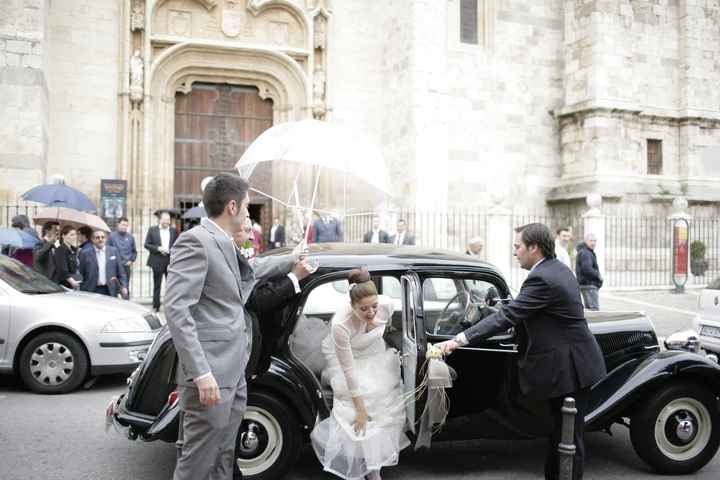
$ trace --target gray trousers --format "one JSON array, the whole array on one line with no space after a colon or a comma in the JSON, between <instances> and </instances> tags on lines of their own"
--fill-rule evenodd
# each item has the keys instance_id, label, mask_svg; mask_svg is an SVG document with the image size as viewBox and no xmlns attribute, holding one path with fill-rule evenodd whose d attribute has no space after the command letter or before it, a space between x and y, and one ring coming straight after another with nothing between
<instances>
[{"instance_id":1,"label":"gray trousers","mask_svg":"<svg viewBox=\"0 0 720 480\"><path fill-rule=\"evenodd\" d=\"M597 286L591 285L581 285L580 288L581 294L583 298L583 301L587 310L592 310L596 311L599 310L599 290Z\"/></svg>"},{"instance_id":2,"label":"gray trousers","mask_svg":"<svg viewBox=\"0 0 720 480\"><path fill-rule=\"evenodd\" d=\"M204 407L199 403L199 391L193 387L179 387L180 401L183 414L183 442L181 452L176 465L173 480L233 480L233 463L236 438L247 406L247 388L244 375L236 387L228 388L221 388L221 403L212 407Z\"/></svg>"}]
</instances>

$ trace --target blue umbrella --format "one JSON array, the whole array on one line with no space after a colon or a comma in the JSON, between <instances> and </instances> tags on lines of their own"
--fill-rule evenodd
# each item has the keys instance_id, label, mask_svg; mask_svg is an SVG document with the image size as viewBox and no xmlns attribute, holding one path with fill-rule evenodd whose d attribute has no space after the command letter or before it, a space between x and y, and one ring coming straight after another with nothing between
<instances>
[{"instance_id":1,"label":"blue umbrella","mask_svg":"<svg viewBox=\"0 0 720 480\"><path fill-rule=\"evenodd\" d=\"M182 216L183 219L195 219L207 217L207 213L203 205L199 205L192 208L185 212Z\"/></svg>"},{"instance_id":2,"label":"blue umbrella","mask_svg":"<svg viewBox=\"0 0 720 480\"><path fill-rule=\"evenodd\" d=\"M63 207L70 208L86 212L93 212L98 211L96 207L86 195L80 191L66 185L57 183L59 184L49 184L37 186L26 192L22 196L23 200L37 202L56 207Z\"/></svg>"},{"instance_id":3,"label":"blue umbrella","mask_svg":"<svg viewBox=\"0 0 720 480\"><path fill-rule=\"evenodd\" d=\"M0 228L0 245L8 245L17 248L25 249L28 248L33 248L40 241L28 233L15 228Z\"/></svg>"}]
</instances>

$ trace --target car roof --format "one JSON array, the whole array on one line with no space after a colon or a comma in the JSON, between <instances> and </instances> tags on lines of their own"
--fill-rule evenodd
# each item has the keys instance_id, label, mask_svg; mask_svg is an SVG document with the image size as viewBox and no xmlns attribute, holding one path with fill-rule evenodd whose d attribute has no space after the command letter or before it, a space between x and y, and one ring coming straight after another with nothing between
<instances>
[{"instance_id":1,"label":"car roof","mask_svg":"<svg viewBox=\"0 0 720 480\"><path fill-rule=\"evenodd\" d=\"M334 270L341 270L365 266L371 269L392 269L403 270L426 267L449 267L464 270L471 270L482 271L502 277L498 269L489 263L464 254L443 249L414 246L398 246L391 244L352 243L322 243L309 245L309 255L317 260L321 269ZM266 251L260 257L291 254L292 249L288 247Z\"/></svg>"}]
</instances>

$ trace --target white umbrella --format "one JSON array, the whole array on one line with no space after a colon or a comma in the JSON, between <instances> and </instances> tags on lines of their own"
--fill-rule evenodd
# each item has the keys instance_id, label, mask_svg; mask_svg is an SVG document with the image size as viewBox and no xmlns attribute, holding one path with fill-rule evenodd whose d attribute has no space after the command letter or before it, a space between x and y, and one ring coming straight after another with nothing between
<instances>
[{"instance_id":1,"label":"white umbrella","mask_svg":"<svg viewBox=\"0 0 720 480\"><path fill-rule=\"evenodd\" d=\"M76 210L71 208L59 207L47 207L38 210L32 219L37 223L44 223L50 221L55 221L61 224L76 227L88 226L94 230L101 230L107 232L111 231L106 222L96 215Z\"/></svg>"},{"instance_id":2,"label":"white umbrella","mask_svg":"<svg viewBox=\"0 0 720 480\"><path fill-rule=\"evenodd\" d=\"M300 165L320 167L351 175L353 179L359 179L383 193L390 195L390 182L381 151L374 144L360 134L334 123L308 119L300 121L279 124L263 132L250 146L235 166L243 177L249 178L257 164L268 161L281 161L294 162Z\"/></svg>"}]
</instances>

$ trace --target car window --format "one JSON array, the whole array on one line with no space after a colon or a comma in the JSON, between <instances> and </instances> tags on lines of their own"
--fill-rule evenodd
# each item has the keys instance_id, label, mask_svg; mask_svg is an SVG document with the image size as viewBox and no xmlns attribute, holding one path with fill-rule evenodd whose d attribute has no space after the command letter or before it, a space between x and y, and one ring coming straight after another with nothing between
<instances>
[{"instance_id":1,"label":"car window","mask_svg":"<svg viewBox=\"0 0 720 480\"><path fill-rule=\"evenodd\" d=\"M4 256L0 256L0 279L7 283L15 289L23 293L30 294L38 294L64 292L63 288L42 275L27 267L14 259Z\"/></svg>"},{"instance_id":2,"label":"car window","mask_svg":"<svg viewBox=\"0 0 720 480\"><path fill-rule=\"evenodd\" d=\"M425 327L427 334L452 336L463 331L491 311L487 308L500 301L500 295L492 283L478 279L433 277L423 279L422 286Z\"/></svg>"}]
</instances>

